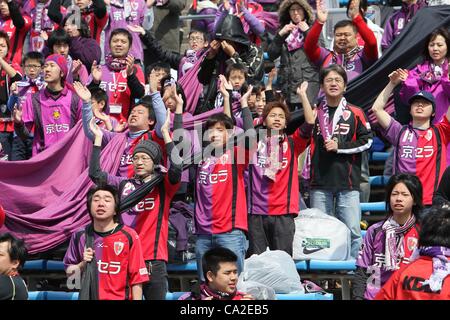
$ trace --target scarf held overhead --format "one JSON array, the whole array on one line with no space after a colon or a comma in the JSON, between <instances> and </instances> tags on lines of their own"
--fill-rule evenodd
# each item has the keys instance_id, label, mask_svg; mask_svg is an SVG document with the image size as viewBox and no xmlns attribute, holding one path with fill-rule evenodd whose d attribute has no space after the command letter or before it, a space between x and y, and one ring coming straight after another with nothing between
<instances>
[{"instance_id":1,"label":"scarf held overhead","mask_svg":"<svg viewBox=\"0 0 450 320\"><path fill-rule=\"evenodd\" d=\"M86 206L86 195L89 188L93 185L88 175L88 165L92 144L83 134L81 122L79 122L64 139L27 161L6 162L0 160L0 202L5 209L6 215L5 223L0 232L10 232L19 237L24 239L31 254L42 252L51 249L68 240L73 232L87 224L90 220ZM125 145L125 135L118 135L103 149L101 162L106 172L116 172L120 162L120 155Z\"/></svg>"}]
</instances>

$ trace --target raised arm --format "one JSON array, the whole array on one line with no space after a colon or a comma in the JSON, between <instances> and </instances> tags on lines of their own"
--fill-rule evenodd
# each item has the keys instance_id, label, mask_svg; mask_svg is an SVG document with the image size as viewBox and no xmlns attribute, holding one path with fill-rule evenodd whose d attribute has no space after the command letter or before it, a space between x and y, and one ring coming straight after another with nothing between
<instances>
[{"instance_id":1,"label":"raised arm","mask_svg":"<svg viewBox=\"0 0 450 320\"><path fill-rule=\"evenodd\" d=\"M157 134L160 138L164 138L163 137L161 130L162 125L166 122L166 109L164 103L158 90L158 80L155 71L153 70L150 75L150 95L152 99L153 107L155 113L156 121L155 130Z\"/></svg>"},{"instance_id":2,"label":"raised arm","mask_svg":"<svg viewBox=\"0 0 450 320\"><path fill-rule=\"evenodd\" d=\"M356 25L358 32L361 36L365 43L364 46L364 54L368 61L376 61L378 58L378 46L376 38L373 32L367 25L363 18L360 14L359 10L360 4L360 0L352 0L351 4L349 8L349 14L352 19L353 23Z\"/></svg>"},{"instance_id":3,"label":"raised arm","mask_svg":"<svg viewBox=\"0 0 450 320\"><path fill-rule=\"evenodd\" d=\"M311 62L316 64L320 63L321 49L319 46L319 40L322 29L327 20L328 12L323 0L316 0L317 14L317 18L307 35L305 39L304 49L307 56Z\"/></svg>"},{"instance_id":4,"label":"raised arm","mask_svg":"<svg viewBox=\"0 0 450 320\"><path fill-rule=\"evenodd\" d=\"M303 108L304 112L305 122L311 125L314 125L316 117L316 115L313 110L307 96L308 83L309 82L305 81L297 88L297 93L299 96L302 103Z\"/></svg>"},{"instance_id":5,"label":"raised arm","mask_svg":"<svg viewBox=\"0 0 450 320\"><path fill-rule=\"evenodd\" d=\"M182 159L179 155L179 152L172 139L169 132L170 124L170 109L167 109L166 121L161 128L168 156L170 163L168 174L169 181L172 185L180 182L181 180L182 169L183 169Z\"/></svg>"},{"instance_id":6,"label":"raised arm","mask_svg":"<svg viewBox=\"0 0 450 320\"><path fill-rule=\"evenodd\" d=\"M389 75L390 80L388 84L382 91L378 96L374 103L372 107L372 111L375 115L379 123L384 130L389 126L391 121L391 117L384 109L389 98L392 92L396 86L406 79L408 74L407 70L401 69L397 69Z\"/></svg>"}]
</instances>

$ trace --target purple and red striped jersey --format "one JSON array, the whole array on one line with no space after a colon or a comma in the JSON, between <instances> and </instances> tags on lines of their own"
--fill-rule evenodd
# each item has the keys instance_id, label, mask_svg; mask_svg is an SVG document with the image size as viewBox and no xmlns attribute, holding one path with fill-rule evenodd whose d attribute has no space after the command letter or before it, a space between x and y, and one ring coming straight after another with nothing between
<instances>
[{"instance_id":1,"label":"purple and red striped jersey","mask_svg":"<svg viewBox=\"0 0 450 320\"><path fill-rule=\"evenodd\" d=\"M281 215L292 214L297 215L299 211L299 191L298 168L298 157L306 148L309 143L313 125L305 125L305 133L299 128L290 136L285 136L278 146L280 151L279 162L281 163L281 167L277 172L274 180L265 175L265 171L270 153L270 141L268 138L258 141L258 146L257 150L253 155L248 174L248 190L247 194L248 206L248 210L250 214L268 215Z\"/></svg>"},{"instance_id":2,"label":"purple and red striped jersey","mask_svg":"<svg viewBox=\"0 0 450 320\"><path fill-rule=\"evenodd\" d=\"M392 118L387 130L383 130L384 135L391 144L395 147L394 162L394 173L408 173L417 175L422 183L423 187L423 203L426 205L431 205L434 192L437 190L440 179L447 166L446 159L447 148L450 138L450 123L445 115L439 124L433 125L429 128L424 130L414 128L409 125L402 126L399 122Z\"/></svg>"},{"instance_id":3,"label":"purple and red striped jersey","mask_svg":"<svg viewBox=\"0 0 450 320\"><path fill-rule=\"evenodd\" d=\"M248 230L246 196L244 182L244 172L248 164L249 158L249 152L243 148L237 146L232 149L226 151L222 156L218 157L212 156L201 161L197 168L195 192L196 199L195 208L195 219L196 233L205 235L218 234L228 232L234 229Z\"/></svg>"}]
</instances>

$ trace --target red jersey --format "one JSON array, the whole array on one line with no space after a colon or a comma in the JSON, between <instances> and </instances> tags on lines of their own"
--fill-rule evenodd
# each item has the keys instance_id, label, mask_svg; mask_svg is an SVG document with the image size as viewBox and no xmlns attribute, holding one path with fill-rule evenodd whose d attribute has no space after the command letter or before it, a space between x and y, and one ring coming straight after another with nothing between
<instances>
[{"instance_id":1,"label":"red jersey","mask_svg":"<svg viewBox=\"0 0 450 320\"><path fill-rule=\"evenodd\" d=\"M166 174L163 182L157 186L136 205L128 211L122 213L121 217L124 224L133 228L140 236L142 244L144 260L159 260L168 261L168 245L169 211L171 201L179 187L179 183L171 184L169 180L169 174ZM127 196L143 183L133 179L126 182L121 191L121 197L123 198Z\"/></svg>"},{"instance_id":2,"label":"red jersey","mask_svg":"<svg viewBox=\"0 0 450 320\"><path fill-rule=\"evenodd\" d=\"M258 141L258 149L253 155L251 164L248 171L248 192L247 194L249 213L263 215L283 215L290 214L297 215L299 211L299 191L298 168L298 158L300 153L304 151L309 143L313 125L304 125L305 130L297 129L292 136L284 136L282 141L274 143L267 137ZM270 160L270 155L275 152L280 166L276 173L273 180L267 172Z\"/></svg>"},{"instance_id":3,"label":"red jersey","mask_svg":"<svg viewBox=\"0 0 450 320\"><path fill-rule=\"evenodd\" d=\"M128 85L127 78L127 74L125 69L117 72L110 70L107 65L102 65L102 77L100 85L100 88L104 90L108 95L110 112L110 116L115 117L120 123L120 120L127 122L132 102L131 99L131 91ZM135 67L136 73L136 77L144 87L145 81L143 72L140 66L136 65Z\"/></svg>"},{"instance_id":4,"label":"red jersey","mask_svg":"<svg viewBox=\"0 0 450 320\"><path fill-rule=\"evenodd\" d=\"M430 278L433 270L432 258L427 256L419 256L421 257L404 268L397 270L379 292L375 298L375 300L450 300L450 277L446 277L443 282L441 291L433 292L428 285L421 285L425 280Z\"/></svg>"},{"instance_id":5,"label":"red jersey","mask_svg":"<svg viewBox=\"0 0 450 320\"><path fill-rule=\"evenodd\" d=\"M239 147L234 147L234 149L229 150L219 157L210 157L200 162L197 169L195 195L196 195L195 212L196 234L218 234L228 232L234 229L248 230L246 197L244 181L244 172L248 164L249 158L249 152Z\"/></svg>"},{"instance_id":6,"label":"red jersey","mask_svg":"<svg viewBox=\"0 0 450 320\"><path fill-rule=\"evenodd\" d=\"M120 300L131 299L131 286L149 281L148 272L143 257L141 245L141 241L136 231L120 223L112 233L98 233L94 232L94 248L97 265L98 284L99 292L98 296L100 300ZM76 265L83 261L83 256L86 242L85 229L73 234L68 249L64 258L64 263L66 268L70 265Z\"/></svg>"},{"instance_id":7,"label":"red jersey","mask_svg":"<svg viewBox=\"0 0 450 320\"><path fill-rule=\"evenodd\" d=\"M96 40L99 45L100 45L100 40L101 34L106 25L108 21L108 14L105 14L103 18L99 18L95 16L94 12L83 12L82 16L88 24L90 29L92 38Z\"/></svg>"},{"instance_id":8,"label":"red jersey","mask_svg":"<svg viewBox=\"0 0 450 320\"><path fill-rule=\"evenodd\" d=\"M24 42L28 32L31 28L32 24L32 19L28 16L23 16L25 23L21 29L17 29L13 23L12 19L10 18L1 22L1 29L7 33L10 39L10 44L9 51L6 59L18 65L21 65L22 61L22 54Z\"/></svg>"}]
</instances>

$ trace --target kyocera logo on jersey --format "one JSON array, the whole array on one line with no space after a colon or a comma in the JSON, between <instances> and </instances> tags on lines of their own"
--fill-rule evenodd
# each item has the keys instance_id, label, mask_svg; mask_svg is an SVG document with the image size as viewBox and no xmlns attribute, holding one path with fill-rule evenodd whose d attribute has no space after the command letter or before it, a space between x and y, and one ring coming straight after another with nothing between
<instances>
[{"instance_id":1,"label":"kyocera logo on jersey","mask_svg":"<svg viewBox=\"0 0 450 320\"><path fill-rule=\"evenodd\" d=\"M124 247L124 243L119 241L120 242L114 242L114 251L116 255L118 255L123 251Z\"/></svg>"}]
</instances>

